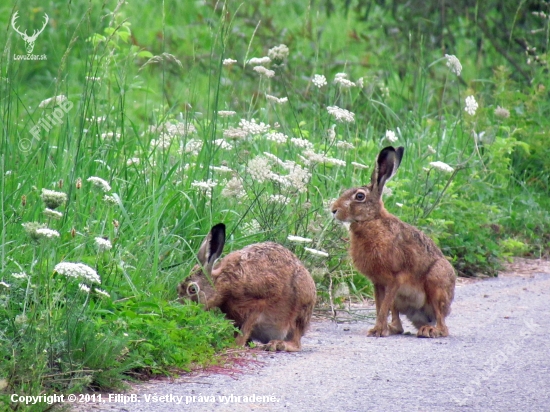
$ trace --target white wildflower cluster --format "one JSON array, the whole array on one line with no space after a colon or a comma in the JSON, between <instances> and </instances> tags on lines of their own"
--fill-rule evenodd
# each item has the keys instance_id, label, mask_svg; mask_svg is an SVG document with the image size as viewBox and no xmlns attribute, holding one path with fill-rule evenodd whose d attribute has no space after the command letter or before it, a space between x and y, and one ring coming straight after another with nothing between
<instances>
[{"instance_id":1,"label":"white wildflower cluster","mask_svg":"<svg viewBox=\"0 0 550 412\"><path fill-rule=\"evenodd\" d=\"M281 166L285 167L286 165L287 164L275 155L271 153L267 152L263 152L264 155L269 159L275 163Z\"/></svg>"},{"instance_id":2,"label":"white wildflower cluster","mask_svg":"<svg viewBox=\"0 0 550 412\"><path fill-rule=\"evenodd\" d=\"M283 134L284 133L276 132L270 132L265 135L265 139L271 141L273 141L280 144L285 143L287 142L288 138L289 137Z\"/></svg>"},{"instance_id":3,"label":"white wildflower cluster","mask_svg":"<svg viewBox=\"0 0 550 412\"><path fill-rule=\"evenodd\" d=\"M362 77L360 77L357 81L356 83L358 87L362 89L364 86L364 78Z\"/></svg>"},{"instance_id":4,"label":"white wildflower cluster","mask_svg":"<svg viewBox=\"0 0 550 412\"><path fill-rule=\"evenodd\" d=\"M230 117L236 115L236 113L237 112L233 111L222 110L217 112L218 116L221 117L225 118L226 117Z\"/></svg>"},{"instance_id":5,"label":"white wildflower cluster","mask_svg":"<svg viewBox=\"0 0 550 412\"><path fill-rule=\"evenodd\" d=\"M249 121L245 119L241 119L239 123L239 127L243 130L249 135L256 135L266 133L270 128L269 124L264 124L263 122L257 123L255 119Z\"/></svg>"},{"instance_id":6,"label":"white wildflower cluster","mask_svg":"<svg viewBox=\"0 0 550 412\"><path fill-rule=\"evenodd\" d=\"M164 150L169 149L172 143L172 138L169 134L162 133L159 137L158 139L152 139L150 143L151 148L154 149Z\"/></svg>"},{"instance_id":7,"label":"white wildflower cluster","mask_svg":"<svg viewBox=\"0 0 550 412\"><path fill-rule=\"evenodd\" d=\"M223 131L223 136L226 138L236 140L244 139L249 135L246 131L241 128L229 127L229 128Z\"/></svg>"},{"instance_id":8,"label":"white wildflower cluster","mask_svg":"<svg viewBox=\"0 0 550 412\"><path fill-rule=\"evenodd\" d=\"M291 143L297 147L307 149L313 149L313 144L309 141L307 139L295 138L291 138Z\"/></svg>"},{"instance_id":9,"label":"white wildflower cluster","mask_svg":"<svg viewBox=\"0 0 550 412\"><path fill-rule=\"evenodd\" d=\"M262 231L262 230L261 226L257 220L253 219L249 222L247 222L243 224L242 228L242 232L246 235L255 235Z\"/></svg>"},{"instance_id":10,"label":"white wildflower cluster","mask_svg":"<svg viewBox=\"0 0 550 412\"><path fill-rule=\"evenodd\" d=\"M436 162L430 162L430 166L434 167L433 168L444 172L451 173L454 171L454 168L443 162L439 161L434 161Z\"/></svg>"},{"instance_id":11,"label":"white wildflower cluster","mask_svg":"<svg viewBox=\"0 0 550 412\"><path fill-rule=\"evenodd\" d=\"M223 150L232 150L233 148L233 147L230 143L223 139L215 139L213 143L215 146Z\"/></svg>"},{"instance_id":12,"label":"white wildflower cluster","mask_svg":"<svg viewBox=\"0 0 550 412\"><path fill-rule=\"evenodd\" d=\"M90 287L82 283L80 284L79 285L79 289L85 293L89 293L91 289L90 288Z\"/></svg>"},{"instance_id":13,"label":"white wildflower cluster","mask_svg":"<svg viewBox=\"0 0 550 412\"><path fill-rule=\"evenodd\" d=\"M6 288L10 288L11 286L7 283L3 281L0 281L0 286L2 286Z\"/></svg>"},{"instance_id":14,"label":"white wildflower cluster","mask_svg":"<svg viewBox=\"0 0 550 412\"><path fill-rule=\"evenodd\" d=\"M247 171L251 176L253 180L259 183L263 183L264 181L268 180L272 177L273 173L271 170L271 166L268 159L263 156L257 156L248 162Z\"/></svg>"},{"instance_id":15,"label":"white wildflower cluster","mask_svg":"<svg viewBox=\"0 0 550 412\"><path fill-rule=\"evenodd\" d=\"M279 98L278 97L267 94L266 93L266 98L267 100L277 104L282 104L288 102L288 98L287 97Z\"/></svg>"},{"instance_id":16,"label":"white wildflower cluster","mask_svg":"<svg viewBox=\"0 0 550 412\"><path fill-rule=\"evenodd\" d=\"M49 209L51 208L46 208L43 212L46 217L49 218L58 220L62 218L64 214L55 210Z\"/></svg>"},{"instance_id":17,"label":"white wildflower cluster","mask_svg":"<svg viewBox=\"0 0 550 412\"><path fill-rule=\"evenodd\" d=\"M306 247L304 247L304 251L305 250L311 254L318 256L327 257L330 255L326 252L319 250Z\"/></svg>"},{"instance_id":18,"label":"white wildflower cluster","mask_svg":"<svg viewBox=\"0 0 550 412\"><path fill-rule=\"evenodd\" d=\"M109 195L104 195L103 200L107 205L112 206L117 205L118 203L117 197Z\"/></svg>"},{"instance_id":19,"label":"white wildflower cluster","mask_svg":"<svg viewBox=\"0 0 550 412\"><path fill-rule=\"evenodd\" d=\"M185 153L188 153L192 155L197 156L202 148L203 144L203 140L191 139L186 143L184 150Z\"/></svg>"},{"instance_id":20,"label":"white wildflower cluster","mask_svg":"<svg viewBox=\"0 0 550 412\"><path fill-rule=\"evenodd\" d=\"M252 69L261 75L266 76L264 77L270 78L274 77L275 73L274 71L266 68L267 67L261 66L256 66Z\"/></svg>"},{"instance_id":21,"label":"white wildflower cluster","mask_svg":"<svg viewBox=\"0 0 550 412\"><path fill-rule=\"evenodd\" d=\"M101 252L106 251L112 249L112 243L107 239L105 239L101 237L95 237L95 245L98 250L98 252Z\"/></svg>"},{"instance_id":22,"label":"white wildflower cluster","mask_svg":"<svg viewBox=\"0 0 550 412\"><path fill-rule=\"evenodd\" d=\"M356 168L361 169L365 169L369 168L369 166L356 162L351 162L352 166L354 166Z\"/></svg>"},{"instance_id":23,"label":"white wildflower cluster","mask_svg":"<svg viewBox=\"0 0 550 412\"><path fill-rule=\"evenodd\" d=\"M164 132L173 137L179 136L182 137L188 135L192 133L196 133L197 131L196 127L192 123L186 122L179 122L175 123L168 122L164 123Z\"/></svg>"},{"instance_id":24,"label":"white wildflower cluster","mask_svg":"<svg viewBox=\"0 0 550 412\"><path fill-rule=\"evenodd\" d=\"M398 139L394 131L390 130L386 130L385 137L386 140L391 143L395 143Z\"/></svg>"},{"instance_id":25,"label":"white wildflower cluster","mask_svg":"<svg viewBox=\"0 0 550 412\"><path fill-rule=\"evenodd\" d=\"M266 65L270 63L271 61L270 57L266 56L263 56L265 57L257 58L255 57L248 60L247 63L247 64L255 66Z\"/></svg>"},{"instance_id":26,"label":"white wildflower cluster","mask_svg":"<svg viewBox=\"0 0 550 412\"><path fill-rule=\"evenodd\" d=\"M301 237L300 236L288 235L287 239L292 242L301 243L311 243L312 241L312 239Z\"/></svg>"},{"instance_id":27,"label":"white wildflower cluster","mask_svg":"<svg viewBox=\"0 0 550 412\"><path fill-rule=\"evenodd\" d=\"M54 271L59 274L69 277L80 278L85 279L93 283L101 284L100 278L96 271L90 267L86 265L81 263L61 262L54 267Z\"/></svg>"},{"instance_id":28,"label":"white wildflower cluster","mask_svg":"<svg viewBox=\"0 0 550 412\"><path fill-rule=\"evenodd\" d=\"M94 288L94 292L99 295L103 297L110 297L110 294L107 292L99 288L95 287Z\"/></svg>"},{"instance_id":29,"label":"white wildflower cluster","mask_svg":"<svg viewBox=\"0 0 550 412\"><path fill-rule=\"evenodd\" d=\"M207 197L211 197L212 189L217 186L218 182L214 180L210 179L209 179L205 181L196 181L196 180L191 183L191 187L196 188L204 192L204 193Z\"/></svg>"},{"instance_id":30,"label":"white wildflower cluster","mask_svg":"<svg viewBox=\"0 0 550 412\"><path fill-rule=\"evenodd\" d=\"M349 88L354 87L357 85L355 83L347 79L347 74L345 73L337 73L334 79L334 83L338 85L342 88Z\"/></svg>"},{"instance_id":31,"label":"white wildflower cluster","mask_svg":"<svg viewBox=\"0 0 550 412\"><path fill-rule=\"evenodd\" d=\"M307 190L307 184L311 177L311 173L300 165L296 164L292 162L289 162L286 167L289 172L289 174L285 177L291 187L297 190L298 192L303 193Z\"/></svg>"},{"instance_id":32,"label":"white wildflower cluster","mask_svg":"<svg viewBox=\"0 0 550 412\"><path fill-rule=\"evenodd\" d=\"M312 79L312 82L316 87L320 88L326 85L327 85L327 80L325 76L323 75L315 74Z\"/></svg>"},{"instance_id":33,"label":"white wildflower cluster","mask_svg":"<svg viewBox=\"0 0 550 412\"><path fill-rule=\"evenodd\" d=\"M225 66L230 66L238 62L237 61L237 60L229 58L227 58L223 60L222 64Z\"/></svg>"},{"instance_id":34,"label":"white wildflower cluster","mask_svg":"<svg viewBox=\"0 0 550 412\"><path fill-rule=\"evenodd\" d=\"M140 159L135 157L133 158L131 158L126 161L127 166L138 165L139 165L140 161Z\"/></svg>"},{"instance_id":35,"label":"white wildflower cluster","mask_svg":"<svg viewBox=\"0 0 550 412\"><path fill-rule=\"evenodd\" d=\"M335 120L339 122L354 122L354 113L336 106L328 106L327 109L328 113L334 116Z\"/></svg>"},{"instance_id":36,"label":"white wildflower cluster","mask_svg":"<svg viewBox=\"0 0 550 412\"><path fill-rule=\"evenodd\" d=\"M475 113L478 107L478 104L475 99L473 95L466 97L465 102L465 111L470 115L475 115Z\"/></svg>"},{"instance_id":37,"label":"white wildflower cluster","mask_svg":"<svg viewBox=\"0 0 550 412\"><path fill-rule=\"evenodd\" d=\"M92 176L87 179L88 182L90 182L96 187L104 191L105 192L111 191L111 187L108 182L101 178L94 176Z\"/></svg>"},{"instance_id":38,"label":"white wildflower cluster","mask_svg":"<svg viewBox=\"0 0 550 412\"><path fill-rule=\"evenodd\" d=\"M335 130L336 126L334 123L327 131L326 133L329 143L333 143L335 141L336 137L336 132Z\"/></svg>"},{"instance_id":39,"label":"white wildflower cluster","mask_svg":"<svg viewBox=\"0 0 550 412\"><path fill-rule=\"evenodd\" d=\"M336 147L340 149L346 150L350 150L355 149L354 145L350 143L343 141L339 141L336 143Z\"/></svg>"},{"instance_id":40,"label":"white wildflower cluster","mask_svg":"<svg viewBox=\"0 0 550 412\"><path fill-rule=\"evenodd\" d=\"M86 118L86 121L96 123L101 123L105 121L106 120L106 116L98 116L100 117L93 116L89 117L91 118Z\"/></svg>"},{"instance_id":41,"label":"white wildflower cluster","mask_svg":"<svg viewBox=\"0 0 550 412\"><path fill-rule=\"evenodd\" d=\"M506 109L499 106L497 106L497 107L494 111L495 116L502 118L508 118L510 117L510 113L509 110Z\"/></svg>"},{"instance_id":42,"label":"white wildflower cluster","mask_svg":"<svg viewBox=\"0 0 550 412\"><path fill-rule=\"evenodd\" d=\"M283 205L287 205L289 203L290 199L290 198L284 195L278 194L271 194L267 200L271 203L278 203Z\"/></svg>"},{"instance_id":43,"label":"white wildflower cluster","mask_svg":"<svg viewBox=\"0 0 550 412\"><path fill-rule=\"evenodd\" d=\"M428 145L427 150L429 155L435 154L437 153L435 149L430 145Z\"/></svg>"},{"instance_id":44,"label":"white wildflower cluster","mask_svg":"<svg viewBox=\"0 0 550 412\"><path fill-rule=\"evenodd\" d=\"M313 150L308 149L303 152L304 161L308 164L317 163L331 164L341 166L345 166L346 162L340 159L329 157L324 154L314 152Z\"/></svg>"},{"instance_id":45,"label":"white wildflower cluster","mask_svg":"<svg viewBox=\"0 0 550 412\"><path fill-rule=\"evenodd\" d=\"M29 276L24 272L20 272L18 273L12 273L11 276L16 279L25 279Z\"/></svg>"},{"instance_id":46,"label":"white wildflower cluster","mask_svg":"<svg viewBox=\"0 0 550 412\"><path fill-rule=\"evenodd\" d=\"M227 182L222 190L221 195L224 197L228 197L241 198L246 196L246 193L244 189L242 180L238 177L233 177Z\"/></svg>"},{"instance_id":47,"label":"white wildflower cluster","mask_svg":"<svg viewBox=\"0 0 550 412\"><path fill-rule=\"evenodd\" d=\"M280 46L276 46L268 50L268 57L272 60L277 61L281 61L285 60L288 56L289 54L289 50L287 46L283 44L278 45Z\"/></svg>"},{"instance_id":48,"label":"white wildflower cluster","mask_svg":"<svg viewBox=\"0 0 550 412\"><path fill-rule=\"evenodd\" d=\"M56 232L58 231L47 228L40 228L36 230L36 235L42 238L46 238L50 239L55 238L59 238L60 236L59 232Z\"/></svg>"},{"instance_id":49,"label":"white wildflower cluster","mask_svg":"<svg viewBox=\"0 0 550 412\"><path fill-rule=\"evenodd\" d=\"M64 95L59 95L44 100L40 103L38 107L40 108L44 108L54 106L66 101L67 101L67 97Z\"/></svg>"},{"instance_id":50,"label":"white wildflower cluster","mask_svg":"<svg viewBox=\"0 0 550 412\"><path fill-rule=\"evenodd\" d=\"M228 167L223 165L221 166L215 166L211 165L210 168L212 170L216 172L225 173L232 173L233 171L232 169Z\"/></svg>"},{"instance_id":51,"label":"white wildflower cluster","mask_svg":"<svg viewBox=\"0 0 550 412\"><path fill-rule=\"evenodd\" d=\"M41 198L45 204L49 209L54 209L60 206L66 202L67 198L67 193L59 192L43 188L41 192Z\"/></svg>"},{"instance_id":52,"label":"white wildflower cluster","mask_svg":"<svg viewBox=\"0 0 550 412\"><path fill-rule=\"evenodd\" d=\"M462 70L462 66L459 60L455 55L451 55L445 54L445 58L447 59L447 63L446 64L449 69L458 76L460 76Z\"/></svg>"},{"instance_id":53,"label":"white wildflower cluster","mask_svg":"<svg viewBox=\"0 0 550 412\"><path fill-rule=\"evenodd\" d=\"M89 81L97 82L101 81L101 77L87 76L85 76L85 79Z\"/></svg>"}]
</instances>

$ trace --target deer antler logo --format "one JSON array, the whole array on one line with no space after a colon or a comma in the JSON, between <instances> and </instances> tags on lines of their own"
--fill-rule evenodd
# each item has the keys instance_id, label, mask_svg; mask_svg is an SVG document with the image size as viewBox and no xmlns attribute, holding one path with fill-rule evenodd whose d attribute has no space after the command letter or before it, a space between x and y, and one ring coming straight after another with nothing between
<instances>
[{"instance_id":1,"label":"deer antler logo","mask_svg":"<svg viewBox=\"0 0 550 412\"><path fill-rule=\"evenodd\" d=\"M14 30L22 37L26 44L26 49L28 54L31 54L34 48L35 42L38 36L45 28L49 20L49 18L47 14L44 15L45 19L43 26L40 30L34 30L32 36L28 35L26 30L22 33L16 26L16 21L19 16L17 10L13 15L11 23Z\"/></svg>"}]
</instances>

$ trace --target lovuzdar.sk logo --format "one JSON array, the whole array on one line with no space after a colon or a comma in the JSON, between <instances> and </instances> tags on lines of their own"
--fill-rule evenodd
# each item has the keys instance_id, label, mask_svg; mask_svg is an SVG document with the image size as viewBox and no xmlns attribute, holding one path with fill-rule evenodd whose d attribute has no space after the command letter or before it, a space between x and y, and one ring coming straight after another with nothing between
<instances>
[{"instance_id":1,"label":"lovuzdar.sk logo","mask_svg":"<svg viewBox=\"0 0 550 412\"><path fill-rule=\"evenodd\" d=\"M14 60L45 60L48 58L44 55L33 55L32 53L34 49L35 42L39 35L43 32L46 27L49 20L49 16L44 12L44 22L42 27L38 30L34 29L32 35L28 35L26 29L23 33L16 25L16 20L19 18L17 10L13 15L11 22L12 26L16 33L20 35L25 42L25 47L28 55L14 55Z\"/></svg>"}]
</instances>

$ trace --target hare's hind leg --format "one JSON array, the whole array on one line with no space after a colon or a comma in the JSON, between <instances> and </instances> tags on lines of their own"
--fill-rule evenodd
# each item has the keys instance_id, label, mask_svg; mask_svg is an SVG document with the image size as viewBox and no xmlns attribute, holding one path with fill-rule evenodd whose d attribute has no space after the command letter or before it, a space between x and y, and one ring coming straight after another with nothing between
<instances>
[{"instance_id":1,"label":"hare's hind leg","mask_svg":"<svg viewBox=\"0 0 550 412\"><path fill-rule=\"evenodd\" d=\"M441 265L434 266L432 273L427 277L426 288L427 302L430 310L433 314L436 322L435 327L431 324L426 324L419 327L417 336L429 338L444 337L448 336L449 332L445 322L445 318L450 312L450 306L454 293L454 271L448 262L444 261ZM451 272L453 276L449 276L449 269Z\"/></svg>"},{"instance_id":2,"label":"hare's hind leg","mask_svg":"<svg viewBox=\"0 0 550 412\"><path fill-rule=\"evenodd\" d=\"M310 322L313 310L313 303L307 303L302 306L295 318L291 323L291 325L286 334L284 340L273 340L264 346L265 350L276 351L296 352L301 350L301 339L305 332Z\"/></svg>"}]
</instances>

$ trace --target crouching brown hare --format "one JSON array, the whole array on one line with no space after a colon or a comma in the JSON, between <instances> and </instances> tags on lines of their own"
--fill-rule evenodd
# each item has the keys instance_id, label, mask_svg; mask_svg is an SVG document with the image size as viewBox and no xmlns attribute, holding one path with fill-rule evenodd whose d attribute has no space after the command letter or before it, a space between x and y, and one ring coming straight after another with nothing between
<instances>
[{"instance_id":1,"label":"crouching brown hare","mask_svg":"<svg viewBox=\"0 0 550 412\"><path fill-rule=\"evenodd\" d=\"M365 186L346 190L331 206L333 216L340 221L349 223L350 239L350 254L356 268L373 282L376 308L376 322L374 327L368 331L368 335L379 337L403 333L403 328L399 317L400 313L405 314L418 330L417 337L448 337L448 329L445 323L454 295L456 276L452 266L432 240L416 228L403 222L385 209L382 200L383 186L396 172L400 164L404 151L403 147L394 148L390 146L382 149L376 160L370 183ZM388 325L388 315L391 310L392 322Z\"/></svg>"},{"instance_id":2,"label":"crouching brown hare","mask_svg":"<svg viewBox=\"0 0 550 412\"><path fill-rule=\"evenodd\" d=\"M301 339L309 325L316 299L316 289L315 284L309 272L292 252L278 244L271 242L253 244L229 254L214 265L222 253L225 242L225 225L221 223L214 226L204 240L197 255L200 265L194 267L189 277L179 284L178 291L180 298L193 300L204 304L206 310L218 307L242 332L236 339L237 344L243 346L254 339L264 344L264 350L298 352L301 347Z\"/></svg>"}]
</instances>

